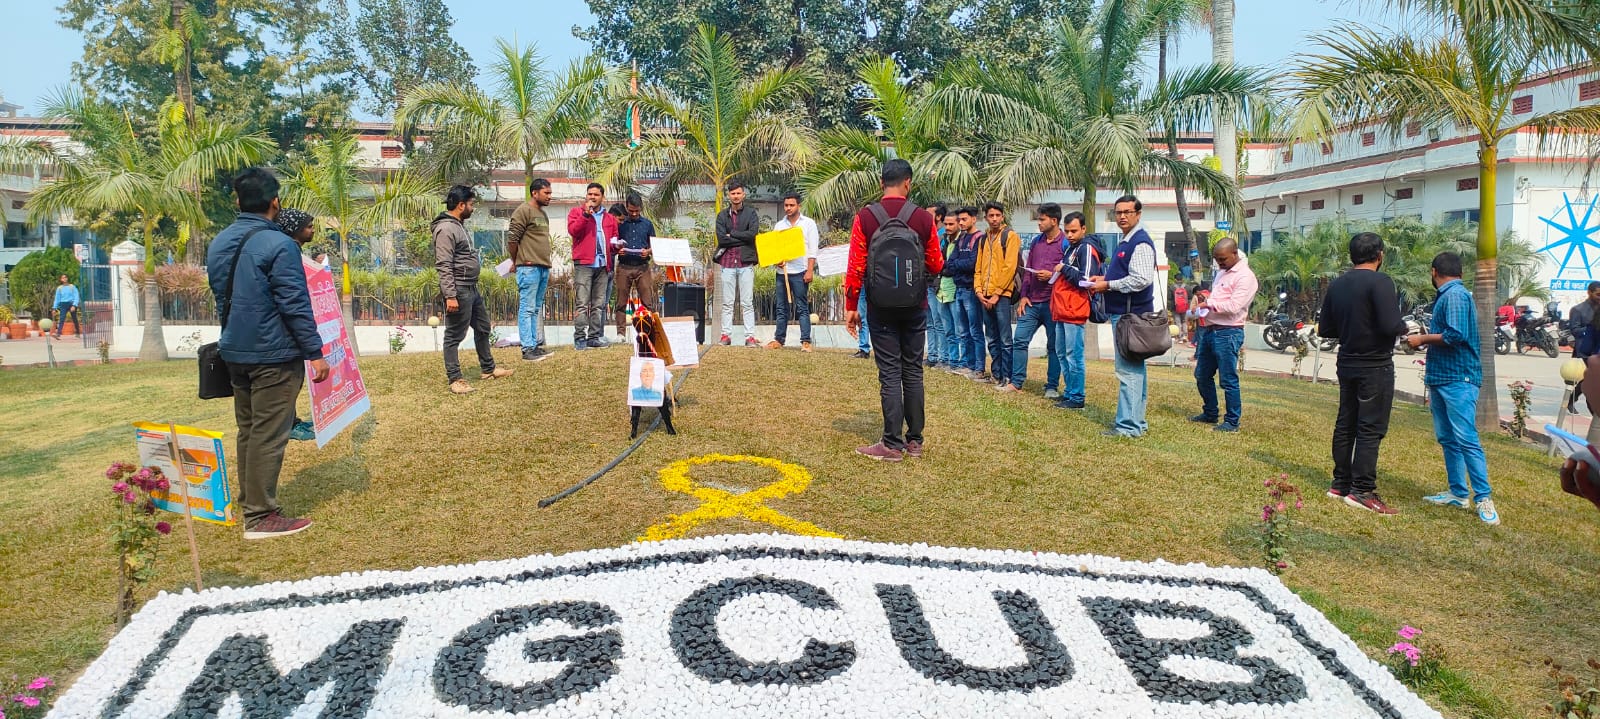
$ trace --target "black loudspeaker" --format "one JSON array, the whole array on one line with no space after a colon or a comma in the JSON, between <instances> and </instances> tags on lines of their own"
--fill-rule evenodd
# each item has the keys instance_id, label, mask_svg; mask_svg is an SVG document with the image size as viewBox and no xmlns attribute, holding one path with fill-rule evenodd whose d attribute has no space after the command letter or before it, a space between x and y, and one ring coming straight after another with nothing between
<instances>
[{"instance_id":1,"label":"black loudspeaker","mask_svg":"<svg viewBox=\"0 0 1600 719\"><path fill-rule=\"evenodd\" d=\"M705 345L705 288L698 284L669 282L664 285L663 297L664 307L663 317L671 317L692 316L695 321L696 340L698 344Z\"/></svg>"}]
</instances>

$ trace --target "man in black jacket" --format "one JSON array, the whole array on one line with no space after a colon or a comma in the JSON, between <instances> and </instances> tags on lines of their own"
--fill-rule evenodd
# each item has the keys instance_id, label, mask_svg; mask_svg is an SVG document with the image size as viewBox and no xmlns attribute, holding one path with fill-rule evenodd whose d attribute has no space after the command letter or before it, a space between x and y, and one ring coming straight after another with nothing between
<instances>
[{"instance_id":1,"label":"man in black jacket","mask_svg":"<svg viewBox=\"0 0 1600 719\"><path fill-rule=\"evenodd\" d=\"M1390 277L1378 271L1383 261L1383 241L1372 232L1354 234L1349 244L1349 256L1353 267L1329 284L1322 306L1318 328L1319 336L1340 340L1337 362L1340 398L1332 442L1334 466L1332 486L1326 495L1353 506L1389 516L1398 513L1383 502L1376 491L1376 468L1380 444L1387 430L1393 402L1395 377L1393 355L1396 338L1408 332L1400 313L1396 287Z\"/></svg>"},{"instance_id":2,"label":"man in black jacket","mask_svg":"<svg viewBox=\"0 0 1600 719\"><path fill-rule=\"evenodd\" d=\"M720 267L720 296L722 313L720 345L730 345L736 290L742 307L746 347L760 347L759 342L754 336L753 278L758 259L755 244L755 237L759 230L759 218L756 209L744 206L746 192L743 182L733 179L727 185L728 207L718 214L715 223L718 247L713 259Z\"/></svg>"},{"instance_id":3,"label":"man in black jacket","mask_svg":"<svg viewBox=\"0 0 1600 719\"><path fill-rule=\"evenodd\" d=\"M449 189L445 203L447 209L433 220L431 228L440 289L446 305L446 329L443 348L443 359L451 394L466 394L476 390L464 380L459 363L458 348L470 328L473 333L480 366L480 379L487 380L509 377L515 370L497 367L491 351L491 322L483 299L477 288L481 267L477 251L463 222L472 216L476 197L472 187L457 184Z\"/></svg>"}]
</instances>

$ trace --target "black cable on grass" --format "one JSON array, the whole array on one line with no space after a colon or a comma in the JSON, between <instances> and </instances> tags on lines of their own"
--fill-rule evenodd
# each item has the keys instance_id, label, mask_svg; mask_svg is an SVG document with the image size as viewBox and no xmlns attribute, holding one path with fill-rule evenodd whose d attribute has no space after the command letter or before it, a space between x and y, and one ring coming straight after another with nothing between
<instances>
[{"instance_id":1,"label":"black cable on grass","mask_svg":"<svg viewBox=\"0 0 1600 719\"><path fill-rule=\"evenodd\" d=\"M625 450L587 478L553 495L539 500L538 508L545 508L576 493L599 479L617 466L634 452L662 423L659 412L646 430ZM693 368L686 368L673 387L674 400ZM710 351L710 347L707 347L705 352L699 356L702 363Z\"/></svg>"}]
</instances>

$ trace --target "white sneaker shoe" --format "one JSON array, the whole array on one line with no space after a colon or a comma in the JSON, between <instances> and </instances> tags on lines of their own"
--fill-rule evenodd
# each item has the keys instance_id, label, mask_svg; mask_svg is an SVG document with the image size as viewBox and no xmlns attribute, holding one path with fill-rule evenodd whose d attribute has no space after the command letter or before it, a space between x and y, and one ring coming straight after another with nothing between
<instances>
[{"instance_id":1,"label":"white sneaker shoe","mask_svg":"<svg viewBox=\"0 0 1600 719\"><path fill-rule=\"evenodd\" d=\"M1454 495L1447 491L1436 494L1425 496L1424 501L1435 505L1444 506L1448 506L1466 509L1471 508L1471 501L1467 498Z\"/></svg>"},{"instance_id":2,"label":"white sneaker shoe","mask_svg":"<svg viewBox=\"0 0 1600 719\"><path fill-rule=\"evenodd\" d=\"M1489 525L1494 526L1500 524L1500 517L1492 499L1486 499L1477 503L1477 513L1480 520Z\"/></svg>"}]
</instances>

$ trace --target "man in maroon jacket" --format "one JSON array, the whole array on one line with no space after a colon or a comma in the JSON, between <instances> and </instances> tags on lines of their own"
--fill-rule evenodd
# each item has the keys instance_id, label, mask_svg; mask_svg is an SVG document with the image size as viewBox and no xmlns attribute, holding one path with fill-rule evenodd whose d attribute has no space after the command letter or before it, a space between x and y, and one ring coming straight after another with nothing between
<instances>
[{"instance_id":1,"label":"man in maroon jacket","mask_svg":"<svg viewBox=\"0 0 1600 719\"><path fill-rule=\"evenodd\" d=\"M576 304L574 323L574 349L581 350L608 346L604 339L605 311L608 301L609 274L615 252L613 241L618 238L618 222L616 217L608 213L604 203L605 189L600 183L589 183L584 203L572 209L568 214L567 227L572 239L573 276Z\"/></svg>"},{"instance_id":2,"label":"man in maroon jacket","mask_svg":"<svg viewBox=\"0 0 1600 719\"><path fill-rule=\"evenodd\" d=\"M878 461L899 461L905 456L920 458L923 450L924 404L923 364L926 347L927 309L925 298L921 307L881 307L872 303L870 294L866 303L873 353L878 368L884 428L880 442L856 449L858 453ZM856 308L867 272L869 239L879 230L879 221L870 207L859 210L852 225L848 265L845 282L846 307ZM899 216L908 203L913 170L907 161L897 158L884 163L881 176L884 197L879 201L887 218ZM944 263L933 216L923 209L914 209L906 223L923 242L925 267L928 277L939 277ZM853 337L859 332L862 317L852 309L846 312L846 327Z\"/></svg>"}]
</instances>

